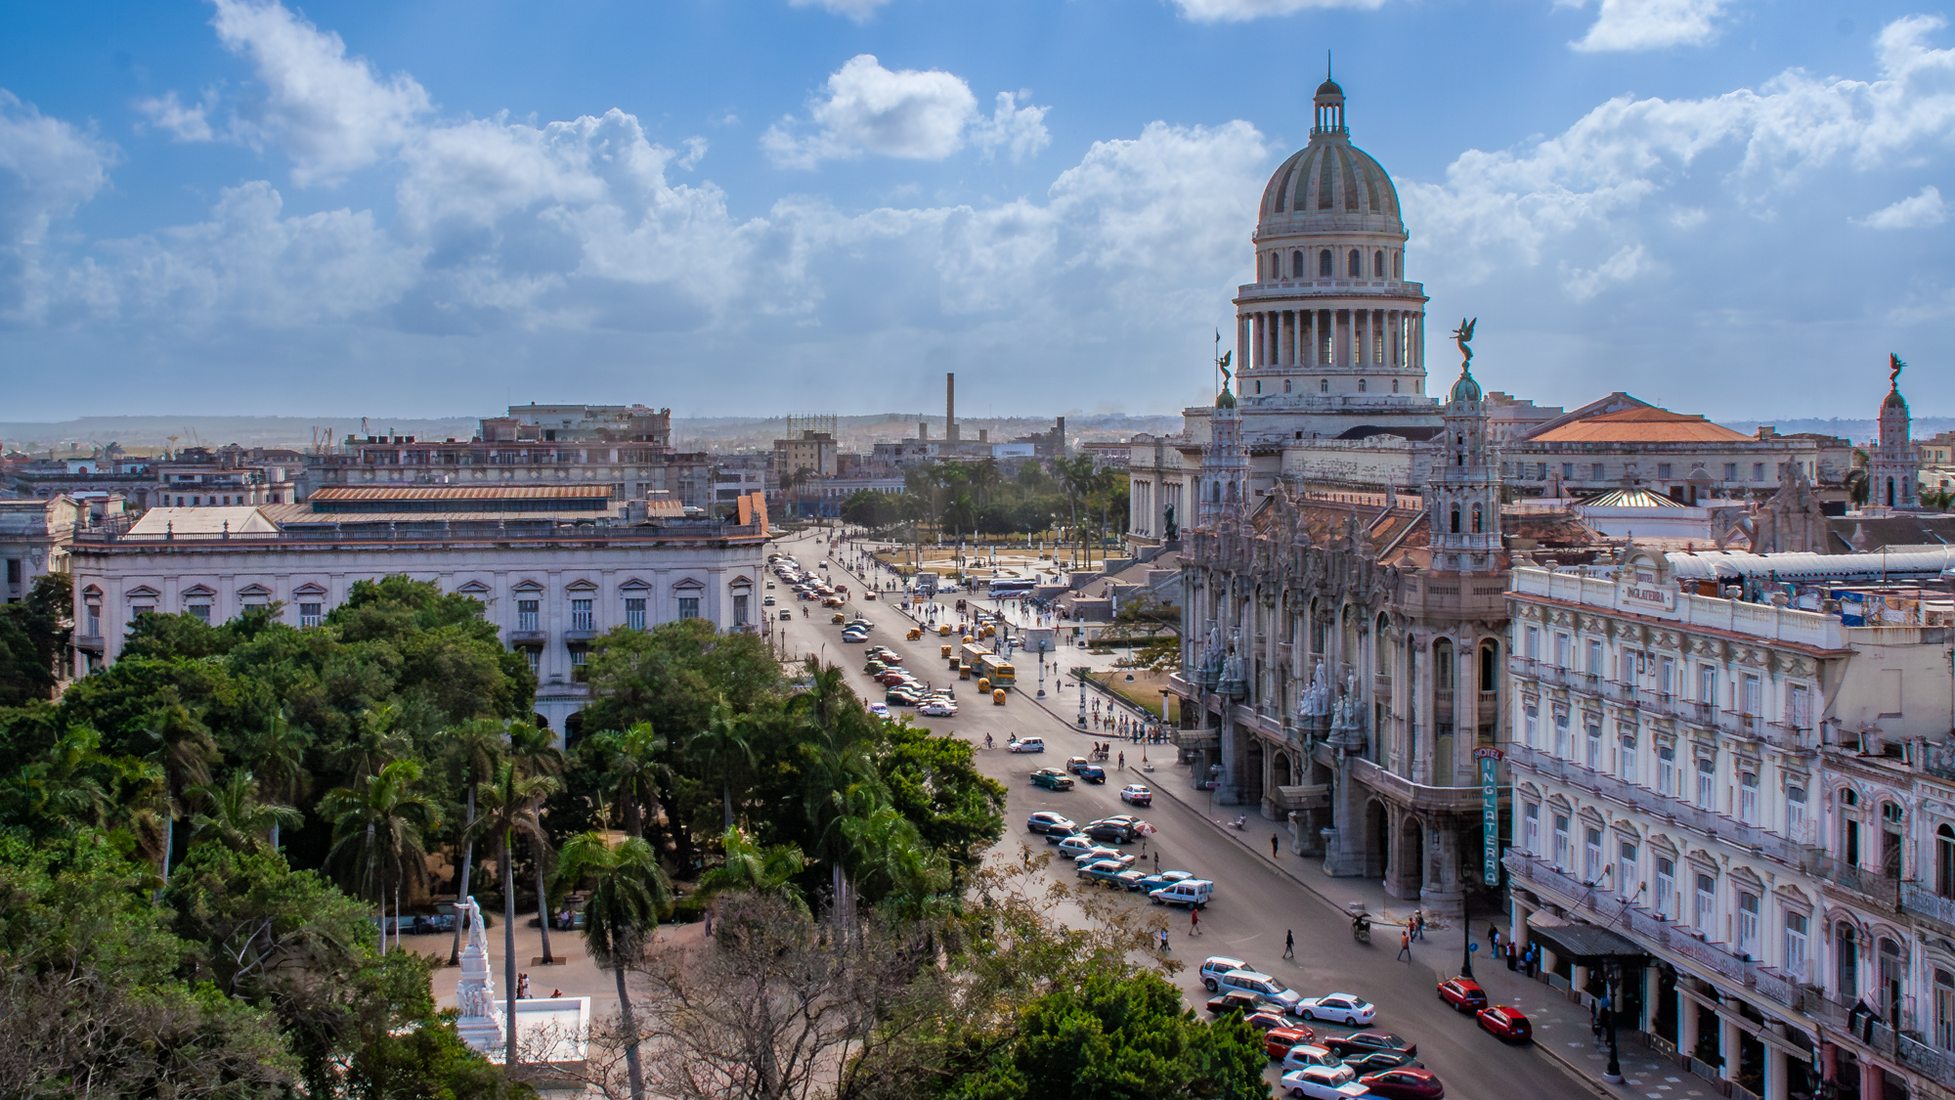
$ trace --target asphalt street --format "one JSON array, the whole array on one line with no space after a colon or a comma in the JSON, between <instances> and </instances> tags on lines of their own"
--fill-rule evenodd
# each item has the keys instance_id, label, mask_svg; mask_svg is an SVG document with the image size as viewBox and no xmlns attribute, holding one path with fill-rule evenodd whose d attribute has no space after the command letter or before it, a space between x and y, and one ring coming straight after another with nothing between
<instances>
[{"instance_id":1,"label":"asphalt street","mask_svg":"<svg viewBox=\"0 0 1955 1100\"><path fill-rule=\"evenodd\" d=\"M1147 867L1158 850L1162 869L1185 869L1216 882L1215 898L1201 914L1200 935L1191 935L1186 911L1170 910L1171 950L1185 966L1175 979L1198 1012L1207 996L1195 971L1203 956L1218 954L1242 958L1308 996L1340 991L1358 993L1378 1006L1376 1028L1395 1032L1418 1044L1419 1060L1443 1080L1448 1096L1460 1100L1509 1100L1590 1095L1589 1090L1532 1047L1508 1047L1479 1030L1470 1016L1455 1013L1436 1000L1435 981L1458 972L1458 961L1413 944L1411 962L1396 961L1399 945L1396 929L1377 925L1370 945L1355 943L1348 918L1277 871L1265 840L1277 827L1252 815L1247 828L1258 842L1245 846L1220 826L1242 811L1159 798L1142 815L1159 828L1148 844ZM1128 810L1117 794L1125 783L1190 784L1185 769L1174 764L1173 746L1149 746L1157 771L1139 772L1140 746L1116 741L1113 748L1127 753L1126 771L1107 761L1108 782L1057 793L1031 785L1029 774L1038 767L1056 766L1110 735L1080 731L1034 704L1035 677L999 707L979 696L972 681L958 682L959 713L951 718L910 717L918 725L977 743L979 766L1008 789L1007 832L997 850L1017 860L1022 844L1044 851L1043 839L1025 830L1025 819L1036 810L1056 810L1081 823ZM864 645L844 644L824 609L798 600L784 586L767 590L778 599L769 612L792 609L792 622L773 620L788 650L841 665L854 688L867 699L881 700L881 689L862 672ZM846 575L857 595L848 608L876 624L869 641L895 649L916 676L943 684L948 678L934 632L913 643L904 639L910 623L888 599L860 600L861 578ZM807 537L778 544L809 570L825 557L824 544ZM1049 748L1043 756L1005 751L1010 733L1044 738ZM1048 682L1048 705L1061 714L1073 714L1077 696ZM1073 880L1071 861L1054 861L1046 874ZM1282 959L1286 929L1296 936L1296 958ZM1138 909L1162 912L1137 894L1122 897ZM1351 1030L1317 1023L1319 1035ZM994 736L995 749L981 747L986 732ZM838 560L829 572L844 577Z\"/></svg>"}]
</instances>

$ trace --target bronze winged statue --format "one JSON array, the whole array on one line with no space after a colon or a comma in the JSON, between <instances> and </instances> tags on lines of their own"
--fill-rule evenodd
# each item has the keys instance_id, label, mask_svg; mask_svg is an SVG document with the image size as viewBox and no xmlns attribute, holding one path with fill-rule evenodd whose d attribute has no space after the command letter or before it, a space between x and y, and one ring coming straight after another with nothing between
<instances>
[{"instance_id":1,"label":"bronze winged statue","mask_svg":"<svg viewBox=\"0 0 1955 1100\"><path fill-rule=\"evenodd\" d=\"M1463 357L1462 364L1465 369L1470 363L1473 353L1469 345L1474 336L1474 329L1477 323L1477 318L1467 319L1463 318L1458 328L1451 334L1455 339Z\"/></svg>"},{"instance_id":2,"label":"bronze winged statue","mask_svg":"<svg viewBox=\"0 0 1955 1100\"><path fill-rule=\"evenodd\" d=\"M1898 354L1890 353L1890 388L1897 388L1899 375L1905 368L1905 362L1899 359Z\"/></svg>"}]
</instances>

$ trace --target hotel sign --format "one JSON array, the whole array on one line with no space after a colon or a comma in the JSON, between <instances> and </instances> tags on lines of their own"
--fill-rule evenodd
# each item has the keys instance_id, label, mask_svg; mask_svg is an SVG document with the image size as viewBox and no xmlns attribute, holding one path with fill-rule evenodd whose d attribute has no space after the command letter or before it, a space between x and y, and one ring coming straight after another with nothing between
<instances>
[{"instance_id":1,"label":"hotel sign","mask_svg":"<svg viewBox=\"0 0 1955 1100\"><path fill-rule=\"evenodd\" d=\"M1503 753L1497 747L1482 747L1474 749L1474 757L1478 761L1483 808L1483 881L1491 887L1499 884L1500 845L1499 822L1499 789L1497 769Z\"/></svg>"},{"instance_id":2,"label":"hotel sign","mask_svg":"<svg viewBox=\"0 0 1955 1100\"><path fill-rule=\"evenodd\" d=\"M1673 585L1661 582L1652 571L1637 570L1626 578L1619 586L1619 595L1623 602L1658 608L1667 611L1674 611L1676 607L1676 591Z\"/></svg>"}]
</instances>

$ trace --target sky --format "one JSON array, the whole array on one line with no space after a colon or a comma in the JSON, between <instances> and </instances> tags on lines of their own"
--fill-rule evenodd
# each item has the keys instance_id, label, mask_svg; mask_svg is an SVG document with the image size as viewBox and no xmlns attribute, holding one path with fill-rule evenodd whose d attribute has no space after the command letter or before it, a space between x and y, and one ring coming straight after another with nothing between
<instances>
[{"instance_id":1,"label":"sky","mask_svg":"<svg viewBox=\"0 0 1955 1100\"><path fill-rule=\"evenodd\" d=\"M1913 0L1160 0L473 0L285 5L264 0L8 5L0 16L0 416L13 420L121 413L479 415L525 401L647 402L686 416L941 409L943 371L956 371L962 413L1171 412L1209 396L1214 330L1231 331L1233 294L1254 276L1250 234L1269 173L1308 138L1311 95L1333 57L1353 138L1395 177L1410 234L1405 269L1429 294L1430 361L1451 362L1443 335L1459 316L1478 316L1475 371L1487 387L1569 407L1620 389L1678 410L1728 417L1872 416L1885 389L1888 352L1912 363L1901 384L1917 415L1955 413L1955 33L1944 5Z\"/></svg>"}]
</instances>

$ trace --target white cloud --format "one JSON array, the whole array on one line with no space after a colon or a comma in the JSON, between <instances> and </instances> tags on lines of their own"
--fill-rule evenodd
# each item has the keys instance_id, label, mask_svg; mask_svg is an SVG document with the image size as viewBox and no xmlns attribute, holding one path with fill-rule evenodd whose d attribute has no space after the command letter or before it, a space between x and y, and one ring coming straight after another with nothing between
<instances>
[{"instance_id":1,"label":"white cloud","mask_svg":"<svg viewBox=\"0 0 1955 1100\"><path fill-rule=\"evenodd\" d=\"M970 128L970 139L972 144L988 153L1003 149L1013 161L1021 161L1037 154L1050 143L1050 136L1043 120L1048 108L1028 105L1022 108L1017 106L1019 95L1029 99L1030 92L999 92L996 97L993 114L988 118L975 119Z\"/></svg>"},{"instance_id":2,"label":"white cloud","mask_svg":"<svg viewBox=\"0 0 1955 1100\"><path fill-rule=\"evenodd\" d=\"M31 318L39 315L46 303L42 261L50 227L90 200L107 185L115 150L65 121L47 116L0 88L0 318Z\"/></svg>"},{"instance_id":3,"label":"white cloud","mask_svg":"<svg viewBox=\"0 0 1955 1100\"><path fill-rule=\"evenodd\" d=\"M877 10L889 2L889 0L789 0L790 6L798 8L816 7L859 23L867 22Z\"/></svg>"},{"instance_id":4,"label":"white cloud","mask_svg":"<svg viewBox=\"0 0 1955 1100\"><path fill-rule=\"evenodd\" d=\"M329 182L390 155L409 140L432 107L426 91L405 73L383 79L365 59L347 57L345 44L336 33L320 30L278 4L252 0L213 0L216 11L212 22L224 46L250 60L267 93L263 102L241 110L232 128L239 137L275 140L293 160L292 176L298 183Z\"/></svg>"},{"instance_id":5,"label":"white cloud","mask_svg":"<svg viewBox=\"0 0 1955 1100\"><path fill-rule=\"evenodd\" d=\"M1584 270L1563 266L1562 275L1567 292L1577 301L1591 301L1611 285L1626 282L1651 271L1655 267L1641 243L1623 247L1594 268Z\"/></svg>"},{"instance_id":6,"label":"white cloud","mask_svg":"<svg viewBox=\"0 0 1955 1100\"><path fill-rule=\"evenodd\" d=\"M1241 22L1267 17L1291 15L1303 11L1339 8L1374 10L1384 5L1387 0L1171 0L1184 18L1198 22Z\"/></svg>"},{"instance_id":7,"label":"white cloud","mask_svg":"<svg viewBox=\"0 0 1955 1100\"><path fill-rule=\"evenodd\" d=\"M168 91L163 96L142 99L136 102L136 109L149 119L151 124L167 132L176 140L188 142L206 142L214 140L215 134L208 117L214 102L214 96L208 96L197 105L184 105L175 91Z\"/></svg>"},{"instance_id":8,"label":"white cloud","mask_svg":"<svg viewBox=\"0 0 1955 1100\"><path fill-rule=\"evenodd\" d=\"M1583 37L1571 44L1577 51L1592 52L1632 51L1707 44L1715 40L1719 30L1717 21L1730 0L1600 0L1600 9L1596 20Z\"/></svg>"},{"instance_id":9,"label":"white cloud","mask_svg":"<svg viewBox=\"0 0 1955 1100\"><path fill-rule=\"evenodd\" d=\"M1046 108L1018 104L1016 95L1000 94L992 117L981 116L969 86L954 74L940 70L889 70L871 54L854 56L826 80L826 95L810 103L808 121L785 119L769 128L761 138L762 148L778 166L809 169L826 160L854 158L864 153L901 159L942 160L960 151L969 141L988 151L1003 148L1016 159L1034 154L1050 140L1042 122Z\"/></svg>"},{"instance_id":10,"label":"white cloud","mask_svg":"<svg viewBox=\"0 0 1955 1100\"><path fill-rule=\"evenodd\" d=\"M1918 193L1873 212L1862 218L1856 219L1857 223L1870 228L1884 230L1929 228L1943 224L1948 218L1948 208L1938 188L1928 184Z\"/></svg>"}]
</instances>

